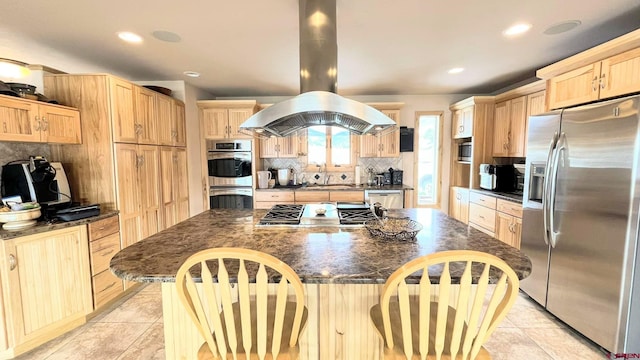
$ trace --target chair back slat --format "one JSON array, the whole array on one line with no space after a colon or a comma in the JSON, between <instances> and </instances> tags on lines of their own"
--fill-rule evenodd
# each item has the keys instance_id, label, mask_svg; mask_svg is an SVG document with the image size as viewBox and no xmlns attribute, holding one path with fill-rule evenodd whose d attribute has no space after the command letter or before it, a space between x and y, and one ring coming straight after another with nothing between
<instances>
[{"instance_id":1,"label":"chair back slat","mask_svg":"<svg viewBox=\"0 0 640 360\"><path fill-rule=\"evenodd\" d=\"M458 300L456 308L457 310L454 322L453 330L451 338L450 351L451 357L454 358L460 350L460 345L462 336L463 326L467 320L468 310L467 310L469 298L471 295L471 286L472 280L471 276L472 262L468 261L460 281Z\"/></svg>"},{"instance_id":2,"label":"chair back slat","mask_svg":"<svg viewBox=\"0 0 640 360\"><path fill-rule=\"evenodd\" d=\"M408 287L405 281L401 281L397 288L397 293L400 312L401 329L404 342L404 351L406 356L410 358L413 353L412 332L412 327L410 311L409 292Z\"/></svg>"},{"instance_id":3,"label":"chair back slat","mask_svg":"<svg viewBox=\"0 0 640 360\"><path fill-rule=\"evenodd\" d=\"M419 331L421 335L419 339L419 351L422 358L426 358L429 350L429 336L430 322L431 300L431 283L428 270L428 267L425 267L422 274L419 286Z\"/></svg>"},{"instance_id":4,"label":"chair back slat","mask_svg":"<svg viewBox=\"0 0 640 360\"><path fill-rule=\"evenodd\" d=\"M231 248L216 248L202 251L189 257L180 268L176 276L176 287L178 295L186 310L206 342L203 349L209 348L214 357L226 359L229 351L234 359L245 358L276 359L286 346L295 352L300 332L306 322L303 287L299 277L290 267L271 255L247 249ZM195 277L191 276L192 267L200 266L201 289L197 286ZM279 279L275 295L269 294L269 280L273 272L273 279ZM289 289L293 289L295 300L289 301ZM215 277L209 269L218 268ZM237 268L237 276L228 272ZM255 287L250 286L251 279L255 279ZM259 266L249 266L248 261Z\"/></svg>"},{"instance_id":5,"label":"chair back slat","mask_svg":"<svg viewBox=\"0 0 640 360\"><path fill-rule=\"evenodd\" d=\"M268 291L268 276L264 264L261 264L258 271L256 279L256 293L257 331L257 353L260 359L264 359L267 347L267 313L268 299L267 295Z\"/></svg>"},{"instance_id":6,"label":"chair back slat","mask_svg":"<svg viewBox=\"0 0 640 360\"><path fill-rule=\"evenodd\" d=\"M218 282L222 306L222 310L225 322L228 344L235 359L237 355L237 338L235 326L235 319L232 306L231 287L228 274L223 259L218 259Z\"/></svg>"},{"instance_id":7,"label":"chair back slat","mask_svg":"<svg viewBox=\"0 0 640 360\"><path fill-rule=\"evenodd\" d=\"M252 332L251 310L250 305L251 300L250 298L249 279L244 260L240 259L238 275L238 300L240 307L240 314L242 330L242 334L251 334ZM242 342L245 353L250 353L252 345L252 340L251 336L243 336Z\"/></svg>"},{"instance_id":8,"label":"chair back slat","mask_svg":"<svg viewBox=\"0 0 640 360\"><path fill-rule=\"evenodd\" d=\"M437 310L435 341L434 345L436 357L439 359L444 350L448 312L449 308L449 301L451 285L451 278L449 268L449 262L445 262L440 279L439 288L439 296Z\"/></svg>"},{"instance_id":9,"label":"chair back slat","mask_svg":"<svg viewBox=\"0 0 640 360\"><path fill-rule=\"evenodd\" d=\"M187 274L186 281L183 285L186 287L186 293L190 294L189 302L192 304L189 314L193 320L201 323L203 327L198 327L198 329L205 340L213 350L212 351L216 357L218 352L213 339L212 330L208 323L205 309L199 296L198 295L198 291L190 274ZM215 321L214 323L214 329L215 327Z\"/></svg>"},{"instance_id":10,"label":"chair back slat","mask_svg":"<svg viewBox=\"0 0 640 360\"><path fill-rule=\"evenodd\" d=\"M273 335L272 352L274 359L279 352L284 319L286 303L287 301L286 294L287 296L287 280L283 277L278 285L277 294L276 310L275 312L273 330Z\"/></svg>"},{"instance_id":11,"label":"chair back slat","mask_svg":"<svg viewBox=\"0 0 640 360\"><path fill-rule=\"evenodd\" d=\"M488 285L490 266L489 264L485 264L483 271L477 283L475 297L472 302L472 306L466 335L463 341L463 357L469 356L473 343L475 341L478 330L479 323L481 320L483 304Z\"/></svg>"},{"instance_id":12,"label":"chair back slat","mask_svg":"<svg viewBox=\"0 0 640 360\"><path fill-rule=\"evenodd\" d=\"M393 354L402 354L409 359L417 353L423 360L429 352L435 359L450 358L475 359L484 344L516 300L519 285L519 281L514 271L502 260L492 255L480 252L467 250L441 252L419 258L405 264L391 275L384 286L381 295L378 316L382 323L376 326L388 349L399 348ZM415 301L410 298L406 278L419 271L423 271L420 279L416 311L414 305ZM435 264L441 269L436 300L431 299L429 267L436 270ZM492 267L502 272L485 310L485 303ZM397 296L400 315L400 330L397 323L392 326L390 298ZM456 287L457 295L453 290L451 275L453 271L460 274L460 284ZM474 287L473 270L479 266L481 273ZM419 342L416 350L413 339ZM412 325L412 321L418 321L418 326ZM394 331L399 332L394 340ZM373 308L372 319L376 318Z\"/></svg>"}]
</instances>

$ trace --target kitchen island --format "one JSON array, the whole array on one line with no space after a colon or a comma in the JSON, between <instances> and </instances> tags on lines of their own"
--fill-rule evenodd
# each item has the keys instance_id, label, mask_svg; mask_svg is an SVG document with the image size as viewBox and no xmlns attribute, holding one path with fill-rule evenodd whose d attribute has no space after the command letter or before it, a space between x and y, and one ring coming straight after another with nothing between
<instances>
[{"instance_id":1,"label":"kitchen island","mask_svg":"<svg viewBox=\"0 0 640 360\"><path fill-rule=\"evenodd\" d=\"M214 247L240 247L262 251L277 257L291 266L304 283L309 317L307 326L301 337L301 359L374 359L380 356L381 344L368 320L368 309L378 302L379 291L389 275L403 264L417 257L445 250L464 249L478 250L494 254L507 262L521 279L529 275L531 268L530 260L518 250L461 223L436 210L426 209L406 209L390 210L389 216L408 216L422 224L423 228L413 242L386 241L371 237L364 227L316 227L256 225L266 210L233 210L218 209L205 212L128 247L116 254L111 261L111 270L122 279L140 282L162 282L163 309L165 329L166 358L193 358L202 340L179 303L174 284L176 272L187 257L201 250ZM457 275L452 274L454 283Z\"/></svg>"}]
</instances>

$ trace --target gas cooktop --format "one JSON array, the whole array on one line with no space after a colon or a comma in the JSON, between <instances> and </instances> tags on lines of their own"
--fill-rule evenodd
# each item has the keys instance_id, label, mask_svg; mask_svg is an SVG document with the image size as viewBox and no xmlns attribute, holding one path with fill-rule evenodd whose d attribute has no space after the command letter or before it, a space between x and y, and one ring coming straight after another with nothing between
<instances>
[{"instance_id":1,"label":"gas cooktop","mask_svg":"<svg viewBox=\"0 0 640 360\"><path fill-rule=\"evenodd\" d=\"M294 205L282 204L274 205L258 223L258 225L281 225L304 226L339 226L343 225L358 226L362 226L365 221L376 218L374 214L366 203L322 203L318 204ZM324 214L319 214L317 210L320 208L324 209Z\"/></svg>"}]
</instances>

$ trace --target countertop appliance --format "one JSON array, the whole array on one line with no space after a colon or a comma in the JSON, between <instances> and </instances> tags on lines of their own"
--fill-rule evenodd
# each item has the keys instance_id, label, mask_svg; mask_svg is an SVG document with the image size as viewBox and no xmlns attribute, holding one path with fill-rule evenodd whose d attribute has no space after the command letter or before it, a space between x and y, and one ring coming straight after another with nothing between
<instances>
[{"instance_id":1,"label":"countertop appliance","mask_svg":"<svg viewBox=\"0 0 640 360\"><path fill-rule=\"evenodd\" d=\"M365 200L371 204L380 203L383 208L390 209L400 209L404 207L404 201L403 190L392 190L376 189L374 190L365 190L364 194Z\"/></svg>"},{"instance_id":2,"label":"countertop appliance","mask_svg":"<svg viewBox=\"0 0 640 360\"><path fill-rule=\"evenodd\" d=\"M36 159L35 161L24 161L6 164L2 168L2 188L1 193L3 197L13 196L17 195L21 196L23 202L34 201L40 203L43 207L52 206L61 206L71 203L71 194L69 184L62 164L58 162L50 162Z\"/></svg>"},{"instance_id":3,"label":"countertop appliance","mask_svg":"<svg viewBox=\"0 0 640 360\"><path fill-rule=\"evenodd\" d=\"M517 188L517 178L515 169L513 165L500 165L480 164L479 168L480 178L480 188L500 192L514 192Z\"/></svg>"},{"instance_id":4,"label":"countertop appliance","mask_svg":"<svg viewBox=\"0 0 640 360\"><path fill-rule=\"evenodd\" d=\"M471 162L472 160L472 142L463 142L458 144L458 161L463 162Z\"/></svg>"},{"instance_id":5,"label":"countertop appliance","mask_svg":"<svg viewBox=\"0 0 640 360\"><path fill-rule=\"evenodd\" d=\"M251 140L207 140L207 161L210 190L210 208L236 208L249 209L253 208L253 191L252 148Z\"/></svg>"},{"instance_id":6,"label":"countertop appliance","mask_svg":"<svg viewBox=\"0 0 640 360\"><path fill-rule=\"evenodd\" d=\"M520 283L521 289L557 317L611 353L640 353L640 253L638 244L640 199L640 142L640 104L640 95L629 97L577 107L530 117L525 174L521 249L532 261L532 274Z\"/></svg>"}]
</instances>

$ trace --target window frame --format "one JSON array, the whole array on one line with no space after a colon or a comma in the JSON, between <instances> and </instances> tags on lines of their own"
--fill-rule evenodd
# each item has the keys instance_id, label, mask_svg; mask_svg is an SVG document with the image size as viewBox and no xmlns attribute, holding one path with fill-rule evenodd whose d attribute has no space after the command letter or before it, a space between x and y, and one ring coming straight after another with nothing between
<instances>
[{"instance_id":1,"label":"window frame","mask_svg":"<svg viewBox=\"0 0 640 360\"><path fill-rule=\"evenodd\" d=\"M413 196L413 203L415 208L433 208L440 209L442 198L442 190L443 176L442 172L443 162L443 140L444 118L444 111L415 111L414 132L414 148L416 149L414 152L414 166L413 171L415 188ZM418 204L419 184L418 166L419 156L419 137L420 131L419 127L420 123L420 116L438 116L439 126L438 124L439 132L437 150L437 167L438 177L437 181L434 181L436 200L434 204L426 205L422 205Z\"/></svg>"},{"instance_id":2,"label":"window frame","mask_svg":"<svg viewBox=\"0 0 640 360\"><path fill-rule=\"evenodd\" d=\"M331 140L332 136L330 130L326 135L326 145L325 152L327 161L326 168L326 172L343 172L354 171L357 160L357 156L359 153L359 136L351 134L349 135L350 143L350 164L346 165L335 166L331 161L331 150L332 142ZM307 162L306 171L313 172L320 172L320 166L313 163L310 163L308 155L308 131L306 128L303 135L305 140L305 144L307 156ZM332 126L326 126L329 128Z\"/></svg>"}]
</instances>

